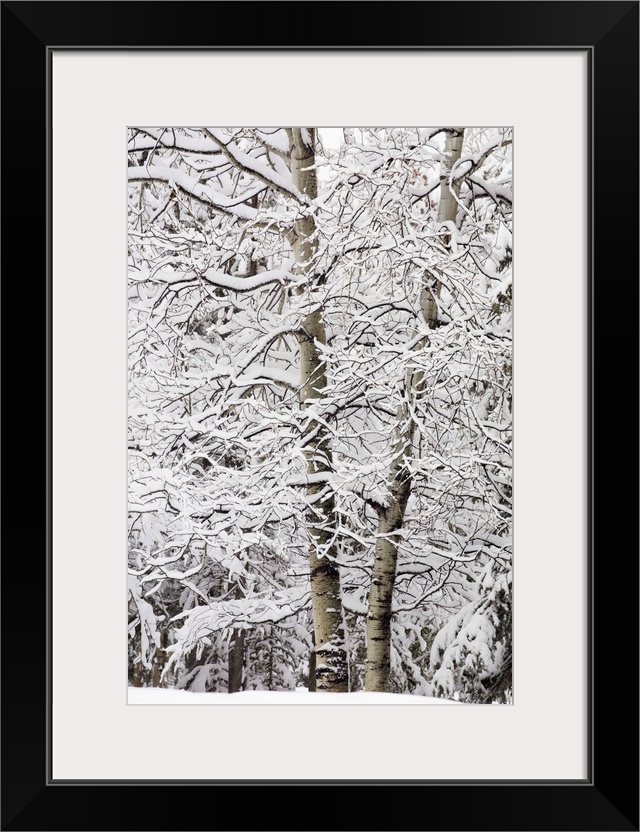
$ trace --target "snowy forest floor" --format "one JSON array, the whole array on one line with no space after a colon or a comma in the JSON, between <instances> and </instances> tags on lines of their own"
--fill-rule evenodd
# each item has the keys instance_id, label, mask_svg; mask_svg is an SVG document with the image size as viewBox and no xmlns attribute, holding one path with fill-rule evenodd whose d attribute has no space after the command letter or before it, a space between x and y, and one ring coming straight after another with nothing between
<instances>
[{"instance_id":1,"label":"snowy forest floor","mask_svg":"<svg viewBox=\"0 0 640 832\"><path fill-rule=\"evenodd\" d=\"M457 701L423 696L388 693L379 693L360 691L349 693L311 693L305 688L298 688L293 692L253 691L243 691L230 695L226 693L197 693L169 688L140 688L128 687L128 705L186 705L285 704L308 705L319 704L362 705L395 704L423 706L428 705L452 705L466 704Z\"/></svg>"}]
</instances>

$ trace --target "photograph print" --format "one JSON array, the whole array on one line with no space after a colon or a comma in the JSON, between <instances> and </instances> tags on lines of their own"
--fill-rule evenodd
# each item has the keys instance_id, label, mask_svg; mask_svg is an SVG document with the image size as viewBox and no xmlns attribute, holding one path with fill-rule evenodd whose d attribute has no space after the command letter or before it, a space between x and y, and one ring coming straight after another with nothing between
<instances>
[{"instance_id":1,"label":"photograph print","mask_svg":"<svg viewBox=\"0 0 640 832\"><path fill-rule=\"evenodd\" d=\"M128 131L128 703L213 704L231 696L240 703L512 704L512 129L508 127L129 127Z\"/></svg>"}]
</instances>

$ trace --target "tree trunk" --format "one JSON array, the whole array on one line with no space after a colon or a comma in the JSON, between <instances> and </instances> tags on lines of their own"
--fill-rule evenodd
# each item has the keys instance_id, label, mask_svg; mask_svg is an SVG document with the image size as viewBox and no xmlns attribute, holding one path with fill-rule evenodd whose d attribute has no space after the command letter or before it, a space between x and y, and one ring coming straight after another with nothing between
<instances>
[{"instance_id":1,"label":"tree trunk","mask_svg":"<svg viewBox=\"0 0 640 832\"><path fill-rule=\"evenodd\" d=\"M367 614L365 690L383 692L389 690L391 648L391 624L393 591L397 567L398 547L406 509L411 490L411 475L405 461L413 454L415 426L407 404L398 407L395 445L387 483L387 506L379 511L379 517ZM455 197L459 195L460 185L449 187L449 176L454 165L460 159L465 129L459 128L447 133L441 172L441 193L437 220L439 224L446 222L455 222L458 207ZM428 327L432 329L437 325L440 284L427 275L421 292L420 303L423 316ZM409 374L405 382L406 398L420 396L424 391L423 373ZM426 337L413 349L421 349L429 343ZM445 235L445 245L449 245L451 235Z\"/></svg>"},{"instance_id":2,"label":"tree trunk","mask_svg":"<svg viewBox=\"0 0 640 832\"><path fill-rule=\"evenodd\" d=\"M388 691L390 672L392 599L396 572L399 537L411 488L411 478L405 462L406 457L412 453L414 426L407 408L404 404L398 410L398 421L397 438L388 477L387 507L380 510L377 533L367 615L366 642L365 691Z\"/></svg>"},{"instance_id":3,"label":"tree trunk","mask_svg":"<svg viewBox=\"0 0 640 832\"><path fill-rule=\"evenodd\" d=\"M160 629L160 644L157 649L154 657L153 664L152 687L162 687L162 682L161 678L166 659L166 650L168 639L168 633L166 629Z\"/></svg>"},{"instance_id":4,"label":"tree trunk","mask_svg":"<svg viewBox=\"0 0 640 832\"><path fill-rule=\"evenodd\" d=\"M453 182L451 188L449 182L451 171L460 158L464 139L464 128L454 128L446 134L443 158L440 175L441 189L437 219L438 227L445 223L456 223L458 204L456 200L460 191L460 183ZM423 316L428 326L432 329L436 327L438 319L438 300L440 296L441 284L433 275L427 272L421 292L420 304ZM442 242L449 247L451 237L450 233L443 233L441 237Z\"/></svg>"},{"instance_id":5,"label":"tree trunk","mask_svg":"<svg viewBox=\"0 0 640 832\"><path fill-rule=\"evenodd\" d=\"M243 688L243 682L245 655L245 631L241 629L234 629L229 648L228 659L228 690L229 694L241 691Z\"/></svg>"},{"instance_id":6,"label":"tree trunk","mask_svg":"<svg viewBox=\"0 0 640 832\"><path fill-rule=\"evenodd\" d=\"M308 690L310 692L316 692L316 666L315 643L315 638L312 632L312 647L310 653L309 659Z\"/></svg>"},{"instance_id":7,"label":"tree trunk","mask_svg":"<svg viewBox=\"0 0 640 832\"><path fill-rule=\"evenodd\" d=\"M454 128L446 133L444 156L440 171L441 189L438 216L438 223L449 222L455 223L458 209L457 197L460 191L460 182L453 182L451 188L449 184L450 174L460 158L464 139L464 128Z\"/></svg>"},{"instance_id":8,"label":"tree trunk","mask_svg":"<svg viewBox=\"0 0 640 832\"><path fill-rule=\"evenodd\" d=\"M135 662L135 660L133 665L132 680L132 687L142 687L142 682L143 666L141 661Z\"/></svg>"},{"instance_id":9,"label":"tree trunk","mask_svg":"<svg viewBox=\"0 0 640 832\"><path fill-rule=\"evenodd\" d=\"M233 693L238 692L243 689L245 656L245 631L242 629L233 629L231 636L228 654L228 693ZM237 584L233 597L238 600L244 596L240 586Z\"/></svg>"},{"instance_id":10,"label":"tree trunk","mask_svg":"<svg viewBox=\"0 0 640 832\"><path fill-rule=\"evenodd\" d=\"M335 498L320 477L307 485L307 521L310 538L310 573L316 655L316 685L318 691L345 692L348 688L348 672L340 589L339 569L335 563L337 552L334 540L335 514ZM324 361L318 346L326 343L326 333L320 310L313 310L304 318L298 336L300 351L300 401L305 410L315 404L320 405L327 382ZM315 128L291 128L289 132L293 185L311 199L317 198L317 180L315 166ZM303 436L308 475L321 475L332 471L332 455L329 432L320 422L310 419ZM314 237L316 228L313 214L307 213L296 220L291 241L298 273L311 277L318 244Z\"/></svg>"}]
</instances>

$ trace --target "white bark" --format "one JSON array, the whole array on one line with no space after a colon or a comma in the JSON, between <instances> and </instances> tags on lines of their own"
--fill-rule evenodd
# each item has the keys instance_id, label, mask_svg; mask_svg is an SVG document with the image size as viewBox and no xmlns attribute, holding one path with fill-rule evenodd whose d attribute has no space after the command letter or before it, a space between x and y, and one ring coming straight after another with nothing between
<instances>
[{"instance_id":1,"label":"white bark","mask_svg":"<svg viewBox=\"0 0 640 832\"><path fill-rule=\"evenodd\" d=\"M310 539L310 568L316 663L316 690L321 691L343 692L348 689L348 673L340 588L339 570L335 563L337 553L334 542L335 502L333 494L327 491L326 483L315 481L307 486L308 511L307 516ZM318 345L326 344L326 333L320 310L314 310L304 318L298 337L300 352L300 400L304 408L320 401L327 383L325 367ZM289 131L293 185L311 199L317 198L317 181L315 167L315 128L293 128ZM305 455L308 474L329 473L332 469L332 454L327 427L311 419L305 431ZM292 242L297 271L308 276L312 274L317 245L314 235L316 228L312 214L304 214L296 220Z\"/></svg>"},{"instance_id":2,"label":"white bark","mask_svg":"<svg viewBox=\"0 0 640 832\"><path fill-rule=\"evenodd\" d=\"M447 133L445 141L445 146L440 174L440 199L438 209L437 222L438 226L450 222L455 224L458 208L457 198L460 191L460 183L450 182L452 170L460 158L464 139L464 128L458 128ZM440 282L429 272L425 277L420 300L423 317L429 328L436 328L438 317L438 301L440 294ZM445 233L440 236L446 247L450 242L450 234Z\"/></svg>"},{"instance_id":3,"label":"white bark","mask_svg":"<svg viewBox=\"0 0 640 832\"><path fill-rule=\"evenodd\" d=\"M453 168L460 159L464 137L464 128L457 128L446 133L444 156L440 172L441 188L438 215L438 223L455 222L458 208L457 198L460 191L460 182L449 182Z\"/></svg>"}]
</instances>

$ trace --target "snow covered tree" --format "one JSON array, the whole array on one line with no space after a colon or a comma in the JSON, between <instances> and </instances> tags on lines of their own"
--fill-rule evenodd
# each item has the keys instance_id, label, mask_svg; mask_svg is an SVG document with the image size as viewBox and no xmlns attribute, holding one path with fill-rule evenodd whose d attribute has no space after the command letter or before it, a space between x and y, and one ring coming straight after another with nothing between
<instances>
[{"instance_id":1,"label":"snow covered tree","mask_svg":"<svg viewBox=\"0 0 640 832\"><path fill-rule=\"evenodd\" d=\"M511 602L512 586L511 570L505 562L498 559L488 564L477 579L477 598L449 619L434 640L431 650L432 685L435 695L471 702L508 703L512 701L512 606Z\"/></svg>"},{"instance_id":2,"label":"snow covered tree","mask_svg":"<svg viewBox=\"0 0 640 832\"><path fill-rule=\"evenodd\" d=\"M206 690L262 686L289 689L313 676L318 690L396 690L441 695L432 643L455 617L488 593L483 571L498 556L508 563L510 547L510 221L510 132L505 129L352 129L338 152L323 151L315 128L157 129L131 129L129 145L130 438L131 618L139 664L164 656L164 679ZM498 650L492 672L502 672Z\"/></svg>"},{"instance_id":3,"label":"snow covered tree","mask_svg":"<svg viewBox=\"0 0 640 832\"><path fill-rule=\"evenodd\" d=\"M414 457L414 441L418 422L416 416L417 401L427 393L427 376L424 370L408 366L401 394L403 400L396 409L397 423L394 429L392 457L389 468L387 492L378 512L379 516L367 620L367 664L366 689L374 691L384 691L388 689L391 666L391 632L392 602L397 565L398 549L413 478L411 464ZM436 234L444 230L441 242L446 249L449 245L452 231L457 216L460 181L453 180L452 172L461 155L464 130L451 130L446 133L445 147L441 163L439 208L437 214ZM425 268L420 293L420 307L424 325L430 329L435 329L440 321L437 301L441 294L442 281ZM428 336L424 335L410 345L412 350L422 350L431 345Z\"/></svg>"}]
</instances>

